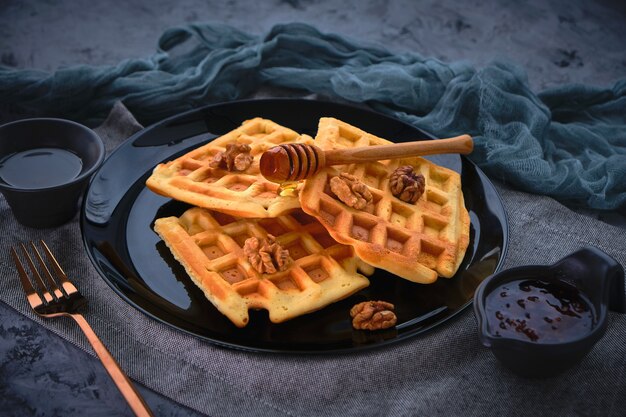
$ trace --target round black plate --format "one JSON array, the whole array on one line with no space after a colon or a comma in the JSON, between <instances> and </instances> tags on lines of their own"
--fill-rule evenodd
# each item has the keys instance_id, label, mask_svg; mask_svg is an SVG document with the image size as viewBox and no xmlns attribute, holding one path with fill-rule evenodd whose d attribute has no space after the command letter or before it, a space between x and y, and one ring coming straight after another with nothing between
<instances>
[{"instance_id":1,"label":"round black plate","mask_svg":"<svg viewBox=\"0 0 626 417\"><path fill-rule=\"evenodd\" d=\"M431 136L395 119L370 111L342 104L299 99L270 99L232 102L204 107L168 119L141 131L127 140L111 155L93 178L84 200L81 216L82 233L88 253L95 267L117 294L137 309L162 322L220 345L253 351L318 353L356 350L393 343L419 334L440 325L470 305L474 292L480 282L501 267L507 243L507 223L501 200L487 177L468 158L445 154L430 160L461 172L465 202L471 217L470 244L458 273L451 279L440 279L432 285L415 284L378 269L370 279L371 285L353 296L318 311L281 324L271 324L265 311L251 311L250 323L243 329L237 328L214 308L190 279L152 229L154 220L160 217L180 214L190 206L153 194L143 184L156 164L172 159L199 145L238 127L245 120L258 116L267 118L297 131L314 136L319 118L325 116L335 117L376 135L396 141L410 141ZM385 300L395 304L398 326L391 330L375 332L356 331L351 328L349 307L363 300Z\"/></svg>"}]
</instances>

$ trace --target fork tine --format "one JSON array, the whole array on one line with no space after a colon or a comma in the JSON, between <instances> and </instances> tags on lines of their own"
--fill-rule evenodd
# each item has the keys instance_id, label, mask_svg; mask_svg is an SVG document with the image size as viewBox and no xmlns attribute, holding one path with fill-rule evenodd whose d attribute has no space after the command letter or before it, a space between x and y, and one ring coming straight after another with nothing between
<instances>
[{"instance_id":1,"label":"fork tine","mask_svg":"<svg viewBox=\"0 0 626 417\"><path fill-rule=\"evenodd\" d=\"M53 297L46 287L40 274L33 261L33 260L24 243L21 243L20 245L25 258L30 269L36 285L41 291L39 295L43 298L45 305L53 301Z\"/></svg>"},{"instance_id":2,"label":"fork tine","mask_svg":"<svg viewBox=\"0 0 626 417\"><path fill-rule=\"evenodd\" d=\"M49 285L52 290L53 297L56 299L59 299L63 297L67 297L67 294L59 289L60 287L55 281L48 267L42 257L34 242L30 242L30 244L45 276ZM39 240L43 247L49 260L52 255L48 248L43 240ZM56 272L56 268L61 268L52 256L53 266Z\"/></svg>"},{"instance_id":3,"label":"fork tine","mask_svg":"<svg viewBox=\"0 0 626 417\"><path fill-rule=\"evenodd\" d=\"M36 306L46 302L44 298L43 299L41 295L32 285L23 264L18 255L16 250L11 246L11 253L15 263L21 283L26 294L27 301L28 301L32 308L35 308Z\"/></svg>"},{"instance_id":4,"label":"fork tine","mask_svg":"<svg viewBox=\"0 0 626 417\"><path fill-rule=\"evenodd\" d=\"M60 287L66 297L70 295L71 293L78 292L78 290L68 278L66 274L58 262L46 243L42 240L39 241L44 250L46 257L52 266L56 274L57 278L61 283Z\"/></svg>"},{"instance_id":5,"label":"fork tine","mask_svg":"<svg viewBox=\"0 0 626 417\"><path fill-rule=\"evenodd\" d=\"M44 252L47 258L52 265L59 279L64 282L68 280L67 276L59 264L46 243L42 240L39 240L40 243L44 250Z\"/></svg>"}]
</instances>

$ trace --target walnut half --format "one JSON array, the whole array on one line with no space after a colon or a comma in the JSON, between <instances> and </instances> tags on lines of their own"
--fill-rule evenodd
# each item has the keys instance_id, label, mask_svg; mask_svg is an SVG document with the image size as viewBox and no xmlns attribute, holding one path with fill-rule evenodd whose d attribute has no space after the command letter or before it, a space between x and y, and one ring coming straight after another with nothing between
<instances>
[{"instance_id":1,"label":"walnut half","mask_svg":"<svg viewBox=\"0 0 626 417\"><path fill-rule=\"evenodd\" d=\"M258 272L262 274L272 274L277 272L286 270L288 266L289 255L289 251L282 248L273 235L268 234L266 239L259 239L255 237L248 238L244 243L243 251L253 268Z\"/></svg>"},{"instance_id":2,"label":"walnut half","mask_svg":"<svg viewBox=\"0 0 626 417\"><path fill-rule=\"evenodd\" d=\"M415 172L413 166L408 165L397 168L390 176L389 186L393 195L403 201L410 203L415 203L423 195L425 188L425 180L424 176Z\"/></svg>"},{"instance_id":3,"label":"walnut half","mask_svg":"<svg viewBox=\"0 0 626 417\"><path fill-rule=\"evenodd\" d=\"M209 163L209 166L216 168L221 168L230 171L244 171L251 165L253 158L250 154L251 147L246 144L231 144L233 143L227 145L225 151L216 154Z\"/></svg>"},{"instance_id":4,"label":"walnut half","mask_svg":"<svg viewBox=\"0 0 626 417\"><path fill-rule=\"evenodd\" d=\"M357 177L346 173L341 173L341 174L330 179L330 185L331 191L343 202L350 207L360 210L364 209L373 199L373 197L367 186L360 181Z\"/></svg>"},{"instance_id":5,"label":"walnut half","mask_svg":"<svg viewBox=\"0 0 626 417\"><path fill-rule=\"evenodd\" d=\"M358 330L373 330L386 329L395 326L397 321L397 318L394 312L394 305L388 302L382 301L365 301L357 304L351 308L350 315L352 318L352 327Z\"/></svg>"}]
</instances>

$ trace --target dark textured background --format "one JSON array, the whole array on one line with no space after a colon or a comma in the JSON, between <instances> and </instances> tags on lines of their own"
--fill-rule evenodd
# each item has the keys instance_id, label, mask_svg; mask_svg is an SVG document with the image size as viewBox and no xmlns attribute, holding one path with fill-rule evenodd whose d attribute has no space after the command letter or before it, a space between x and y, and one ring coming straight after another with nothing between
<instances>
[{"instance_id":1,"label":"dark textured background","mask_svg":"<svg viewBox=\"0 0 626 417\"><path fill-rule=\"evenodd\" d=\"M1 0L0 5L0 51L2 64L19 67L32 67L49 70L73 64L115 64L123 59L148 56L154 51L158 37L168 27L201 21L219 21L256 34L264 34L275 24L294 21L310 23L322 30L384 45L398 51L410 50L448 62L466 60L479 67L495 59L506 58L514 61L527 70L532 87L536 89L573 82L607 85L626 74L625 35L626 2L618 0L554 0L550 1L532 0L508 1L486 0L450 1L380 0L283 0L247 1L243 0L209 1L134 0L122 1L60 0Z\"/></svg>"},{"instance_id":2,"label":"dark textured background","mask_svg":"<svg viewBox=\"0 0 626 417\"><path fill-rule=\"evenodd\" d=\"M397 51L413 51L448 62L466 60L478 68L496 59L508 59L526 69L531 85L536 91L569 83L581 83L607 86L626 75L626 1L540 0L517 1L475 0L462 1L354 0L189 1L145 0L114 1L68 0L0 0L0 61L4 66L49 70L76 64L113 65L126 58L149 57L155 50L158 37L168 27L203 21L219 21L259 35L265 34L274 24L295 21L310 23L322 30L380 44ZM129 416L130 412L96 359L18 314L0 302L0 416ZM158 416L193 416L197 414L147 390L141 391ZM9 242L5 242L1 250L7 250Z\"/></svg>"}]
</instances>

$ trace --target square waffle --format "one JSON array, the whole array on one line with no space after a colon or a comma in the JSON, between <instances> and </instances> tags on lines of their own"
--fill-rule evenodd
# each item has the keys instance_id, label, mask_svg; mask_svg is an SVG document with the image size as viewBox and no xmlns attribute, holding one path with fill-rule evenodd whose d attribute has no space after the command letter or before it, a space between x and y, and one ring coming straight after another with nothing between
<instances>
[{"instance_id":1,"label":"square waffle","mask_svg":"<svg viewBox=\"0 0 626 417\"><path fill-rule=\"evenodd\" d=\"M245 122L238 128L169 162L157 165L146 182L147 187L158 194L191 204L198 207L208 208L239 217L254 218L276 217L300 207L296 192L282 193L278 184L268 181L260 174L259 167L260 155L269 148L280 144L296 142L305 143L313 143L313 139L266 119L255 118ZM240 172L211 167L209 163L218 152L224 152L228 144L246 144L250 146L250 155L254 158L251 165L244 171Z\"/></svg>"},{"instance_id":2,"label":"square waffle","mask_svg":"<svg viewBox=\"0 0 626 417\"><path fill-rule=\"evenodd\" d=\"M348 296L369 285L368 279L357 272L359 264L352 247L339 244L331 238L325 228L314 218L299 210L276 218L256 219L237 219L229 215L195 207L189 209L179 217L169 217L156 219L154 228L169 248L176 259L182 264L193 281L217 309L239 327L245 327L249 320L248 309L267 309L271 322L278 323L319 309ZM289 251L288 270L269 274L260 274L248 261L243 250L244 243L249 237L266 238L268 234L273 235L281 246Z\"/></svg>"},{"instance_id":3,"label":"square waffle","mask_svg":"<svg viewBox=\"0 0 626 417\"><path fill-rule=\"evenodd\" d=\"M455 274L463 258L469 242L469 216L464 204L460 175L456 172L440 166L420 157L412 157L402 159L324 168L312 178L306 180L300 195L301 209L317 218L327 229L333 238L340 243L354 246L356 255L372 266L382 268L408 280L420 283L433 283L439 276L449 278ZM388 144L392 143L368 133L346 123L332 118L321 118L316 139L317 145L323 149L344 148ZM415 204L405 202L393 196L388 185L390 175L398 166L410 165L425 177L426 184L424 193ZM329 180L343 172L352 174L368 187L374 199L363 211L348 206L338 199L330 189Z\"/></svg>"}]
</instances>

